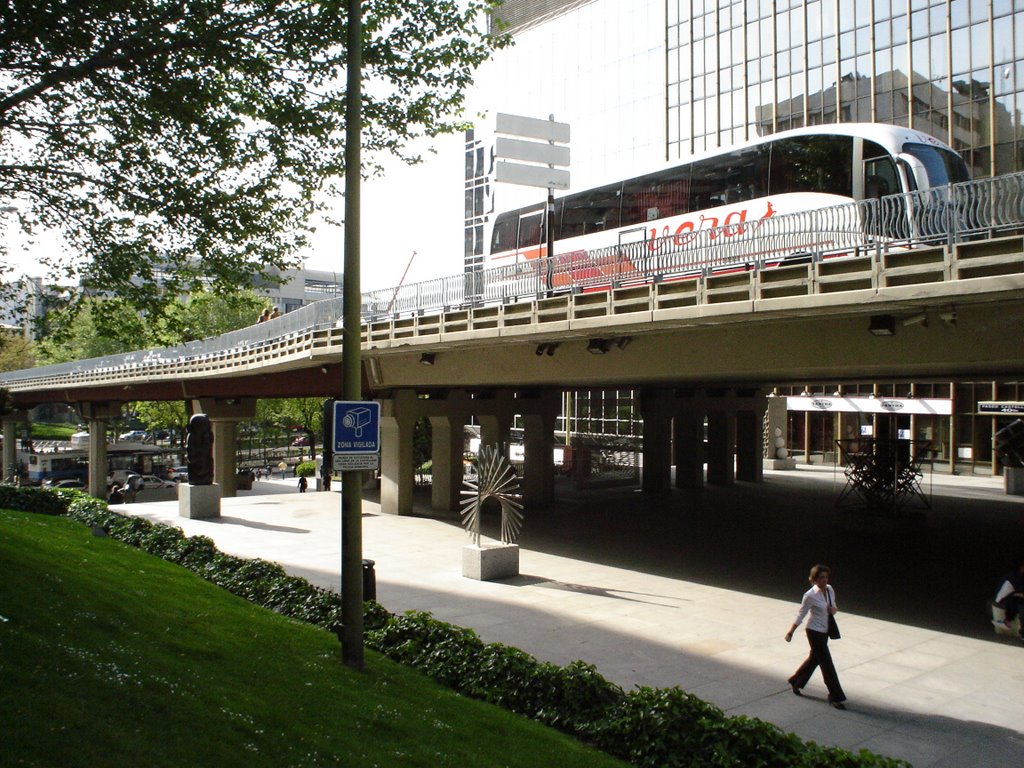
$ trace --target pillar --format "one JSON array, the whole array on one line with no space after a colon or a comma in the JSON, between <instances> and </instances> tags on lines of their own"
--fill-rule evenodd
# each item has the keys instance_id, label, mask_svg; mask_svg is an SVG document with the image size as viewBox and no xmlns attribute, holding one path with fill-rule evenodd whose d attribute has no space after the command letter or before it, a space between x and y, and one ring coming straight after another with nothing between
<instances>
[{"instance_id":1,"label":"pillar","mask_svg":"<svg viewBox=\"0 0 1024 768\"><path fill-rule=\"evenodd\" d=\"M678 488L701 489L704 484L704 413L689 405L685 410L677 411L674 420L674 444L676 473L674 485Z\"/></svg>"},{"instance_id":2,"label":"pillar","mask_svg":"<svg viewBox=\"0 0 1024 768\"><path fill-rule=\"evenodd\" d=\"M107 482L108 470L106 428L109 420L120 416L121 402L87 402L79 404L78 411L87 422L89 429L88 461L89 465L88 491L91 496L103 499L107 499Z\"/></svg>"},{"instance_id":3,"label":"pillar","mask_svg":"<svg viewBox=\"0 0 1024 768\"><path fill-rule=\"evenodd\" d=\"M460 508L461 492L463 480L463 440L465 417L461 415L449 414L430 417L432 440L431 460L432 464L432 508L438 510L456 510Z\"/></svg>"},{"instance_id":4,"label":"pillar","mask_svg":"<svg viewBox=\"0 0 1024 768\"><path fill-rule=\"evenodd\" d=\"M256 399L252 398L222 399L204 398L196 401L195 407L196 413L205 413L210 420L213 437L214 482L221 487L221 498L237 497L237 460L237 423L255 418Z\"/></svg>"},{"instance_id":5,"label":"pillar","mask_svg":"<svg viewBox=\"0 0 1024 768\"><path fill-rule=\"evenodd\" d=\"M540 506L548 503L554 499L554 431L561 400L560 393L551 391L545 393L536 402L536 411L522 414L524 430L524 450L523 503L528 506ZM523 410L533 410L534 403L530 401L523 401Z\"/></svg>"},{"instance_id":6,"label":"pillar","mask_svg":"<svg viewBox=\"0 0 1024 768\"><path fill-rule=\"evenodd\" d=\"M764 452L763 427L763 411L741 410L736 415L736 478L741 481L754 482L761 482L763 475L763 456Z\"/></svg>"},{"instance_id":7,"label":"pillar","mask_svg":"<svg viewBox=\"0 0 1024 768\"><path fill-rule=\"evenodd\" d=\"M510 443L510 433L515 413L511 392L503 389L493 397L475 401L475 407L477 411L477 417L481 427L481 446L494 445L502 447L502 454L507 456L507 450Z\"/></svg>"},{"instance_id":8,"label":"pillar","mask_svg":"<svg viewBox=\"0 0 1024 768\"><path fill-rule=\"evenodd\" d=\"M2 477L7 478L17 475L19 470L17 456L17 426L24 417L24 412L18 411L3 415L3 430Z\"/></svg>"},{"instance_id":9,"label":"pillar","mask_svg":"<svg viewBox=\"0 0 1024 768\"><path fill-rule=\"evenodd\" d=\"M709 411L708 416L708 433L707 480L708 484L723 485L733 484L735 477L735 432L736 416L734 411L723 408Z\"/></svg>"},{"instance_id":10,"label":"pillar","mask_svg":"<svg viewBox=\"0 0 1024 768\"><path fill-rule=\"evenodd\" d=\"M643 392L641 396L641 412L643 420L643 464L641 482L641 490L646 493L658 493L668 491L671 485L671 450L672 424L671 411L669 405L669 393L659 390Z\"/></svg>"},{"instance_id":11,"label":"pillar","mask_svg":"<svg viewBox=\"0 0 1024 768\"><path fill-rule=\"evenodd\" d=\"M413 448L413 432L417 416L415 391L410 390L398 390L392 398L383 400L381 404L381 474L380 507L382 513L399 515L411 514L414 483Z\"/></svg>"}]
</instances>

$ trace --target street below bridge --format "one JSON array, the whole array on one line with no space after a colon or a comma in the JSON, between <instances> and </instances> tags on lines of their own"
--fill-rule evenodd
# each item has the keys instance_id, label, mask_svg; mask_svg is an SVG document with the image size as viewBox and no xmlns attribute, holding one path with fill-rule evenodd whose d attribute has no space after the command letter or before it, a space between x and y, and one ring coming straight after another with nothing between
<instances>
[{"instance_id":1,"label":"street below bridge","mask_svg":"<svg viewBox=\"0 0 1024 768\"><path fill-rule=\"evenodd\" d=\"M766 471L765 481L648 496L628 487L582 490L560 485L553 505L526 510L519 577L497 582L472 581L461 576L461 547L469 542L456 514L429 510L429 493L417 495L412 516L381 515L373 493L363 501L364 557L375 560L377 598L389 611L426 610L443 620L475 629L485 641L503 642L560 665L580 658L620 685L680 686L734 714L757 716L812 740L909 759L916 766L1014 765L1024 763L1024 694L1021 674L1024 645L996 637L984 609L999 577L1024 553L1024 498L1005 496L1000 478L926 475L922 487L931 504L922 527L896 528L834 509L845 478L830 467L805 467L789 472ZM338 493L298 493L293 478L257 481L253 490L224 501L220 520L180 519L175 500L141 502L118 509L212 537L225 552L273 560L325 587L339 587L340 501ZM843 636L832 648L851 708L841 714L827 707L820 678L814 678L802 698L793 697L785 680L807 652L802 637L783 642L811 567L817 561L832 566ZM498 521L484 519L484 535L495 535Z\"/></svg>"}]
</instances>

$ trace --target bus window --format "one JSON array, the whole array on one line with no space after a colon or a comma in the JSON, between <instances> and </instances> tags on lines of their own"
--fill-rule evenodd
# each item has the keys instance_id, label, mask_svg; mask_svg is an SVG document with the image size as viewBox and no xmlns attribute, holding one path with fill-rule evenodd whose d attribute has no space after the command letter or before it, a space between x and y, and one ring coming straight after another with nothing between
<instances>
[{"instance_id":1,"label":"bus window","mask_svg":"<svg viewBox=\"0 0 1024 768\"><path fill-rule=\"evenodd\" d=\"M865 199L877 199L900 191L900 187L897 169L891 158L887 156L877 157L864 160L865 178Z\"/></svg>"},{"instance_id":2,"label":"bus window","mask_svg":"<svg viewBox=\"0 0 1024 768\"><path fill-rule=\"evenodd\" d=\"M853 138L831 135L816 135L780 140L772 143L769 179L769 193L774 195L791 192L820 192L850 197L852 193L852 164Z\"/></svg>"},{"instance_id":3,"label":"bus window","mask_svg":"<svg viewBox=\"0 0 1024 768\"><path fill-rule=\"evenodd\" d=\"M521 249L537 246L541 243L542 237L542 211L531 211L520 214L517 247Z\"/></svg>"},{"instance_id":4,"label":"bus window","mask_svg":"<svg viewBox=\"0 0 1024 768\"><path fill-rule=\"evenodd\" d=\"M621 200L621 184L613 184L568 198L563 216L563 226L567 224L577 230L576 234L589 234L617 228L619 224Z\"/></svg>"},{"instance_id":5,"label":"bus window","mask_svg":"<svg viewBox=\"0 0 1024 768\"><path fill-rule=\"evenodd\" d=\"M969 174L966 165L960 156L949 150L924 144L908 142L904 144L902 150L921 161L925 168L928 178L928 183L930 187L940 186L969 180Z\"/></svg>"},{"instance_id":6,"label":"bus window","mask_svg":"<svg viewBox=\"0 0 1024 768\"><path fill-rule=\"evenodd\" d=\"M630 226L658 219L670 217L687 211L690 181L690 165L682 165L626 182L623 187L621 226Z\"/></svg>"},{"instance_id":7,"label":"bus window","mask_svg":"<svg viewBox=\"0 0 1024 768\"><path fill-rule=\"evenodd\" d=\"M492 232L491 243L491 253L497 253L513 249L515 245L518 220L518 214L515 212L500 214L496 219Z\"/></svg>"}]
</instances>

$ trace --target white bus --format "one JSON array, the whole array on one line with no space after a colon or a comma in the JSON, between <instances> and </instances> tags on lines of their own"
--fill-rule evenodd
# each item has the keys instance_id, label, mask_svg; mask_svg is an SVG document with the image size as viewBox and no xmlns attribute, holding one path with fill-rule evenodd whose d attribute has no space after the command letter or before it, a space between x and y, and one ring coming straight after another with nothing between
<instances>
[{"instance_id":1,"label":"white bus","mask_svg":"<svg viewBox=\"0 0 1024 768\"><path fill-rule=\"evenodd\" d=\"M942 187L970 179L966 164L950 147L920 131L882 124L839 124L790 130L733 147L704 154L662 170L556 198L553 220L554 255L550 286L555 288L578 279L585 270L600 269L584 255L597 249L645 242L649 253L667 247L683 248L703 235L722 240L751 233L762 222L774 216L828 208L851 202ZM532 261L547 255L544 202L497 214L491 228L486 266L495 267ZM881 235L892 238L908 234L914 226L896 197ZM634 267L620 258L607 269L619 274ZM627 250L633 255L646 252L634 245ZM883 226L858 220L857 227Z\"/></svg>"}]
</instances>

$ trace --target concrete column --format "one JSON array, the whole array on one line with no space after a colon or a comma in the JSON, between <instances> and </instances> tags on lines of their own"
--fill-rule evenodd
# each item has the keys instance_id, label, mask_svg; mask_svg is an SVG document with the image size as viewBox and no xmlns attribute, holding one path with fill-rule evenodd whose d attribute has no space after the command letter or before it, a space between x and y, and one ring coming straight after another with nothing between
<instances>
[{"instance_id":1,"label":"concrete column","mask_svg":"<svg viewBox=\"0 0 1024 768\"><path fill-rule=\"evenodd\" d=\"M524 505L531 506L548 504L554 497L554 430L559 406L558 393L550 392L556 399L546 396L539 413L523 413L522 417L524 428L524 445L525 461L522 493Z\"/></svg>"},{"instance_id":2,"label":"concrete column","mask_svg":"<svg viewBox=\"0 0 1024 768\"><path fill-rule=\"evenodd\" d=\"M226 399L204 398L195 402L196 413L205 413L210 420L213 437L214 483L220 486L222 499L237 496L237 464L236 460L237 448L237 423L255 418L256 399L252 398Z\"/></svg>"},{"instance_id":3,"label":"concrete column","mask_svg":"<svg viewBox=\"0 0 1024 768\"><path fill-rule=\"evenodd\" d=\"M24 417L24 413L19 411L5 415L3 419L3 430L2 477L7 478L17 473L17 428L20 420Z\"/></svg>"},{"instance_id":4,"label":"concrete column","mask_svg":"<svg viewBox=\"0 0 1024 768\"><path fill-rule=\"evenodd\" d=\"M736 415L736 478L741 481L754 482L760 482L763 478L763 422L762 411L740 410Z\"/></svg>"},{"instance_id":5,"label":"concrete column","mask_svg":"<svg viewBox=\"0 0 1024 768\"><path fill-rule=\"evenodd\" d=\"M492 398L474 401L474 405L481 428L481 446L494 445L502 446L502 454L507 456L507 449L510 443L510 433L515 413L514 404L511 393L503 389Z\"/></svg>"},{"instance_id":6,"label":"concrete column","mask_svg":"<svg viewBox=\"0 0 1024 768\"><path fill-rule=\"evenodd\" d=\"M708 430L707 483L717 485L725 485L732 484L735 479L735 430L736 418L734 410L724 409L714 410L708 412Z\"/></svg>"},{"instance_id":7,"label":"concrete column","mask_svg":"<svg viewBox=\"0 0 1024 768\"><path fill-rule=\"evenodd\" d=\"M465 416L451 415L430 416L432 440L432 508L438 510L456 510L460 508L461 492L463 477L463 439Z\"/></svg>"},{"instance_id":8,"label":"concrete column","mask_svg":"<svg viewBox=\"0 0 1024 768\"><path fill-rule=\"evenodd\" d=\"M675 487L680 488L701 489L704 484L704 413L692 407L688 408L676 414L674 420L674 444L676 473L675 478Z\"/></svg>"},{"instance_id":9,"label":"concrete column","mask_svg":"<svg viewBox=\"0 0 1024 768\"><path fill-rule=\"evenodd\" d=\"M381 404L381 472L380 506L382 513L402 515L411 513L414 484L413 450L413 432L417 416L415 391L410 390L398 390L392 398L383 400Z\"/></svg>"},{"instance_id":10,"label":"concrete column","mask_svg":"<svg viewBox=\"0 0 1024 768\"><path fill-rule=\"evenodd\" d=\"M88 493L97 498L106 499L108 469L106 431L107 424L110 419L120 416L121 402L88 402L79 404L78 410L89 426L89 468Z\"/></svg>"},{"instance_id":11,"label":"concrete column","mask_svg":"<svg viewBox=\"0 0 1024 768\"><path fill-rule=\"evenodd\" d=\"M643 420L643 462L641 488L644 493L661 493L669 490L671 486L671 449L672 423L669 393L659 390L644 392L641 397L641 412Z\"/></svg>"}]
</instances>

